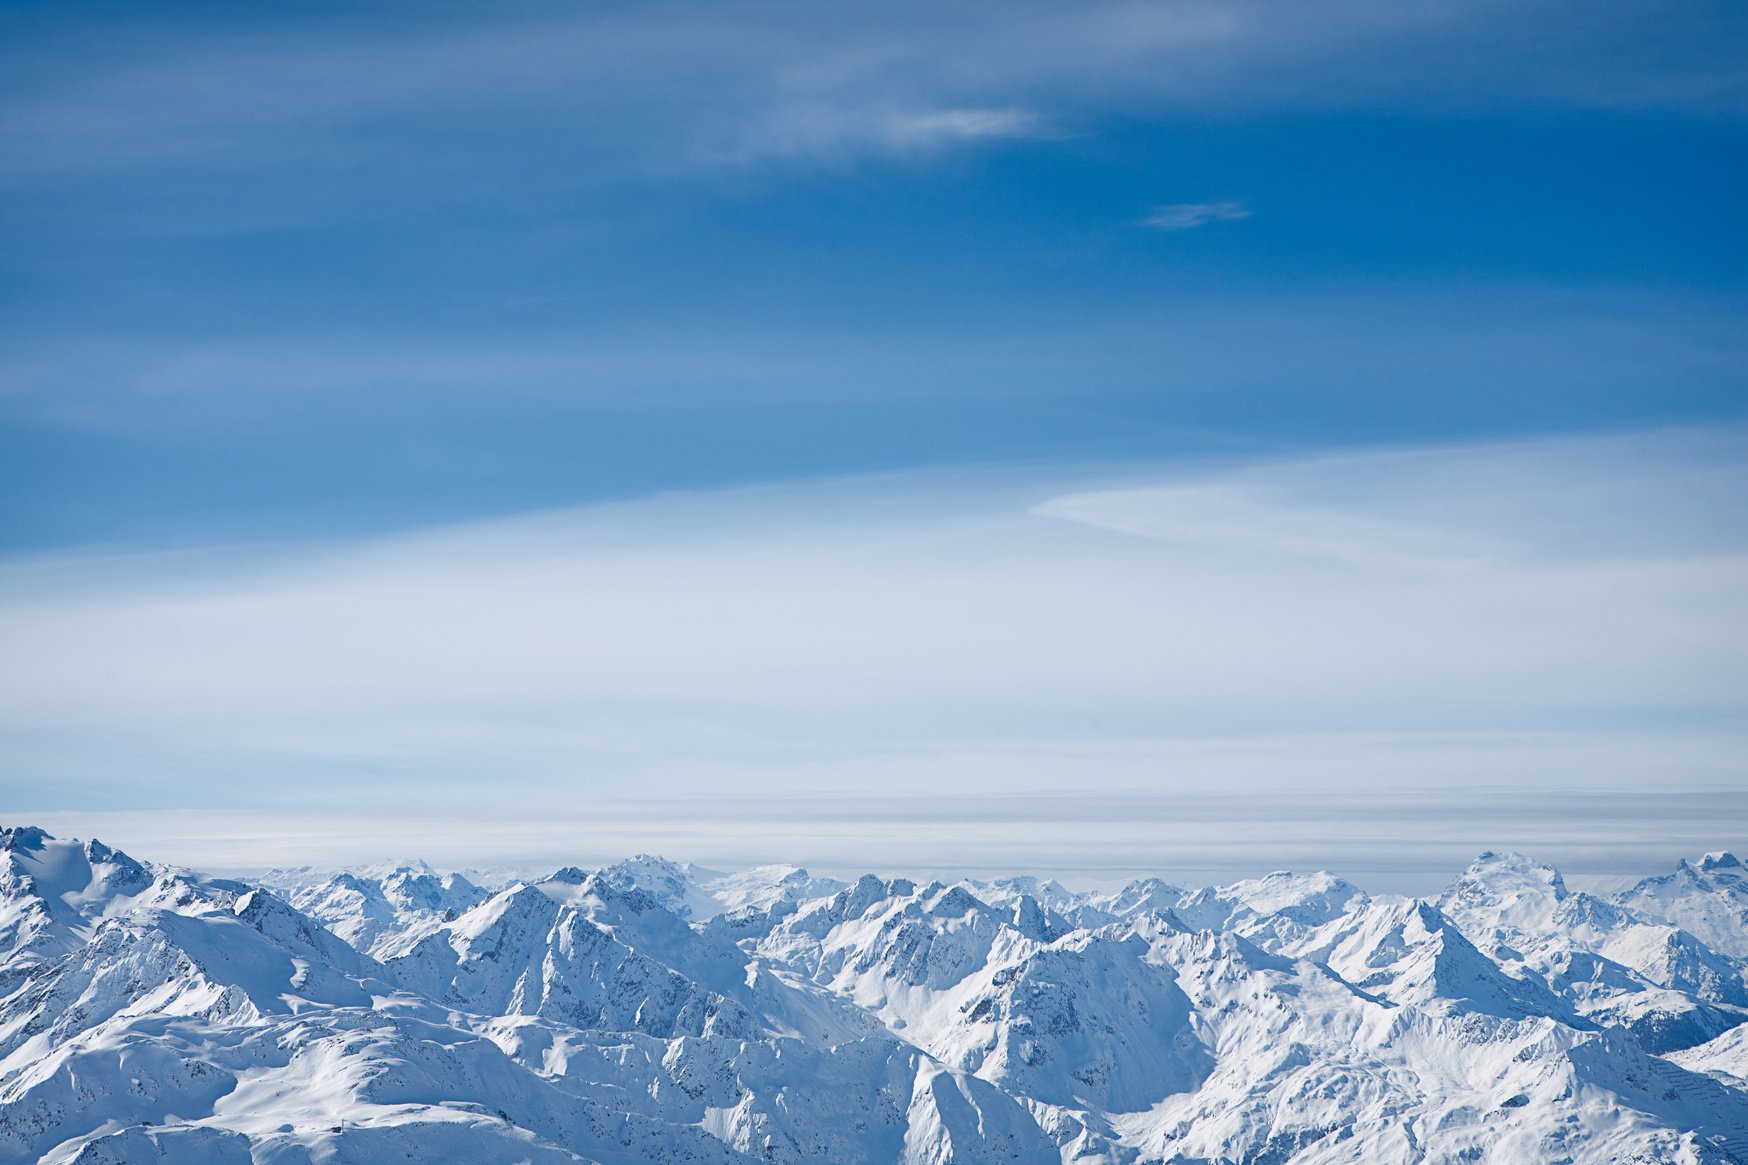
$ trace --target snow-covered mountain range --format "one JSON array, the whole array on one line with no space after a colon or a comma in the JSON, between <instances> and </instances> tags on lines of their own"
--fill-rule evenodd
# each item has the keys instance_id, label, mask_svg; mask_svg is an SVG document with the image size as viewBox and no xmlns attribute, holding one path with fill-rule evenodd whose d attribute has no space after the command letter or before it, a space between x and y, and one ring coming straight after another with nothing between
<instances>
[{"instance_id":1,"label":"snow-covered mountain range","mask_svg":"<svg viewBox=\"0 0 1748 1165\"><path fill-rule=\"evenodd\" d=\"M948 884L864 876L851 884L780 866L725 874L648 857L500 885L415 864L342 873L283 869L251 882L217 879L21 826L0 831L0 1162L108 1163L645 1162L747 1163L1174 1162L1184 1165L1353 1162L1748 1163L1748 872L1731 854L1713 854L1606 898L1569 890L1558 871L1515 854L1484 854L1434 900L1373 896L1329 873L1271 875L1226 886L1184 889L1148 878L1114 892L1078 893L1034 877Z\"/></svg>"}]
</instances>

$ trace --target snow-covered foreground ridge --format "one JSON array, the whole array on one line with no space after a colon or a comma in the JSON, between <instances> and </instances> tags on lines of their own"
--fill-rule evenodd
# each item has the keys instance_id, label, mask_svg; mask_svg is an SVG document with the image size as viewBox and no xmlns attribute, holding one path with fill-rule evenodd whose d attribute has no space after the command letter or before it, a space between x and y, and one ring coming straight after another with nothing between
<instances>
[{"instance_id":1,"label":"snow-covered foreground ridge","mask_svg":"<svg viewBox=\"0 0 1748 1165\"><path fill-rule=\"evenodd\" d=\"M283 870L252 884L216 879L24 827L0 831L0 1162L804 1162L885 1164L897 1162L1748 1162L1748 870L1718 853L1606 899L1568 890L1557 872L1515 855L1484 854L1435 901L1371 896L1332 874L1279 875L1190 891L1145 879L1114 893L1082 894L1030 878L950 885L864 877L851 884L775 867L726 876L649 858L492 888L416 866L331 876Z\"/></svg>"}]
</instances>

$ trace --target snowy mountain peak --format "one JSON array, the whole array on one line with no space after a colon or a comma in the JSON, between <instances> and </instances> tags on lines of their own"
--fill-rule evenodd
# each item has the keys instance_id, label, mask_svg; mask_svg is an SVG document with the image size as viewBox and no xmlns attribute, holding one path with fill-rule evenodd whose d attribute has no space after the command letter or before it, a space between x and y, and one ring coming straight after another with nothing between
<instances>
[{"instance_id":1,"label":"snowy mountain peak","mask_svg":"<svg viewBox=\"0 0 1748 1165\"><path fill-rule=\"evenodd\" d=\"M1569 893L1559 870L1552 866L1535 862L1520 853L1483 851L1464 873L1461 879L1483 882L1498 886L1508 885L1552 893L1558 899L1563 899Z\"/></svg>"},{"instance_id":2,"label":"snowy mountain peak","mask_svg":"<svg viewBox=\"0 0 1748 1165\"><path fill-rule=\"evenodd\" d=\"M1114 894L1101 899L1095 899L1095 903L1117 917L1123 917L1143 911L1164 912L1171 910L1184 895L1183 889L1156 876L1131 881Z\"/></svg>"},{"instance_id":3,"label":"snowy mountain peak","mask_svg":"<svg viewBox=\"0 0 1748 1165\"><path fill-rule=\"evenodd\" d=\"M0 957L50 958L87 940L98 922L153 888L155 873L128 855L96 841L61 840L35 826L0 830L5 843L0 849Z\"/></svg>"},{"instance_id":4,"label":"snowy mountain peak","mask_svg":"<svg viewBox=\"0 0 1748 1165\"><path fill-rule=\"evenodd\" d=\"M687 872L680 864L656 855L641 853L603 868L600 873L610 881L643 885L647 889L655 889L653 883L665 883L677 886L689 881Z\"/></svg>"},{"instance_id":5,"label":"snowy mountain peak","mask_svg":"<svg viewBox=\"0 0 1748 1165\"><path fill-rule=\"evenodd\" d=\"M1223 895L1239 902L1257 914L1285 916L1310 924L1325 922L1345 911L1363 892L1351 883L1327 871L1299 875L1289 871L1275 871L1261 878L1234 883L1222 889Z\"/></svg>"},{"instance_id":6,"label":"snowy mountain peak","mask_svg":"<svg viewBox=\"0 0 1748 1165\"><path fill-rule=\"evenodd\" d=\"M1355 987L1397 1005L1409 1004L1437 1011L1471 1012L1514 1019L1537 1015L1559 1017L1562 1022L1577 1022L1572 1010L1536 979L1513 977L1469 942L1452 920L1431 904L1420 900L1393 901L1376 900L1339 922L1320 960Z\"/></svg>"},{"instance_id":7,"label":"snowy mountain peak","mask_svg":"<svg viewBox=\"0 0 1748 1165\"><path fill-rule=\"evenodd\" d=\"M738 910L749 907L772 909L780 903L796 904L830 896L846 888L847 883L835 878L817 876L800 867L782 864L771 864L709 878L701 886L725 910Z\"/></svg>"},{"instance_id":8,"label":"snowy mountain peak","mask_svg":"<svg viewBox=\"0 0 1748 1165\"><path fill-rule=\"evenodd\" d=\"M0 827L0 850L11 850L21 852L30 852L39 850L54 837L41 828L29 826Z\"/></svg>"},{"instance_id":9,"label":"snowy mountain peak","mask_svg":"<svg viewBox=\"0 0 1748 1165\"><path fill-rule=\"evenodd\" d=\"M1007 921L1008 925L1034 942L1051 943L1076 928L1069 919L1046 907L1029 895L1022 895L1013 904Z\"/></svg>"},{"instance_id":10,"label":"snowy mountain peak","mask_svg":"<svg viewBox=\"0 0 1748 1165\"><path fill-rule=\"evenodd\" d=\"M655 898L663 908L691 921L700 922L750 908L769 910L781 903L795 904L829 896L845 888L846 884L836 879L816 877L798 866L774 863L726 873L688 863L682 864L645 853L611 865L600 872L613 883L637 887Z\"/></svg>"},{"instance_id":11,"label":"snowy mountain peak","mask_svg":"<svg viewBox=\"0 0 1748 1165\"><path fill-rule=\"evenodd\" d=\"M1083 896L1071 891L1054 879L1025 876L1012 876L986 881L969 881L963 884L982 901L992 906L1006 908L1022 898L1031 898L1041 905L1058 910L1082 906Z\"/></svg>"},{"instance_id":12,"label":"snowy mountain peak","mask_svg":"<svg viewBox=\"0 0 1748 1165\"><path fill-rule=\"evenodd\" d=\"M591 876L590 872L576 866L565 866L554 871L542 881L550 883L560 883L574 885L580 885Z\"/></svg>"},{"instance_id":13,"label":"snowy mountain peak","mask_svg":"<svg viewBox=\"0 0 1748 1165\"><path fill-rule=\"evenodd\" d=\"M458 873L438 875L433 872L402 869L379 881L382 896L401 914L457 912L475 906L487 896L486 891Z\"/></svg>"},{"instance_id":14,"label":"snowy mountain peak","mask_svg":"<svg viewBox=\"0 0 1748 1165\"><path fill-rule=\"evenodd\" d=\"M1520 854L1488 852L1481 854L1438 899L1438 908L1457 920L1468 932L1504 936L1504 941L1514 941L1527 934L1544 932L1552 926L1554 912L1571 897L1558 870L1551 866L1535 863Z\"/></svg>"},{"instance_id":15,"label":"snowy mountain peak","mask_svg":"<svg viewBox=\"0 0 1748 1165\"><path fill-rule=\"evenodd\" d=\"M957 918L979 909L988 910L987 906L962 887L942 887L938 882L930 886L925 896L932 899L927 906L927 911L935 916Z\"/></svg>"},{"instance_id":16,"label":"snowy mountain peak","mask_svg":"<svg viewBox=\"0 0 1748 1165\"><path fill-rule=\"evenodd\" d=\"M1364 905L1369 899L1357 886L1325 871L1301 875L1279 870L1260 878L1191 891L1183 895L1171 910L1174 916L1191 929L1232 930L1271 948L1288 945Z\"/></svg>"},{"instance_id":17,"label":"snowy mountain peak","mask_svg":"<svg viewBox=\"0 0 1748 1165\"><path fill-rule=\"evenodd\" d=\"M343 872L315 881L316 872L306 869L273 872L258 883L278 893L297 908L313 917L354 947L381 958L400 953L437 924L484 901L488 893L459 874L438 875L427 866L400 863L378 878Z\"/></svg>"},{"instance_id":18,"label":"snowy mountain peak","mask_svg":"<svg viewBox=\"0 0 1748 1165\"><path fill-rule=\"evenodd\" d=\"M388 859L367 865L352 871L361 877L372 881L381 882L398 875L421 876L437 876L438 872L423 859L410 857Z\"/></svg>"},{"instance_id":19,"label":"snowy mountain peak","mask_svg":"<svg viewBox=\"0 0 1748 1165\"><path fill-rule=\"evenodd\" d=\"M1642 918L1658 921L1683 929L1713 949L1739 959L1748 959L1748 877L1733 853L1720 851L1704 855L1696 866L1682 859L1673 873L1646 878L1628 890L1613 896L1611 901Z\"/></svg>"}]
</instances>

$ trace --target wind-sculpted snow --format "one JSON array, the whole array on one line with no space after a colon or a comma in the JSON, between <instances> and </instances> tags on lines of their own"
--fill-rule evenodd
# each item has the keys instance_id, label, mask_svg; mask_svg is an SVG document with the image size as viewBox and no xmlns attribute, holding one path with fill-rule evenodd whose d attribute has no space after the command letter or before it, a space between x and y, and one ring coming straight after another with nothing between
<instances>
[{"instance_id":1,"label":"wind-sculpted snow","mask_svg":"<svg viewBox=\"0 0 1748 1165\"><path fill-rule=\"evenodd\" d=\"M604 1162L793 1163L1105 1162L1109 1165L1364 1162L1748 1162L1748 885L1734 857L1715 853L1607 900L1569 889L1557 871L1517 855L1484 854L1435 901L1371 895L1329 873L1273 874L1220 887L1182 889L1156 878L1085 894L1029 875L955 885L868 876L845 883L786 866L726 874L648 856L491 887L414 863L355 872L277 871L257 885L211 878L24 827L0 831L0 1163Z\"/></svg>"}]
</instances>

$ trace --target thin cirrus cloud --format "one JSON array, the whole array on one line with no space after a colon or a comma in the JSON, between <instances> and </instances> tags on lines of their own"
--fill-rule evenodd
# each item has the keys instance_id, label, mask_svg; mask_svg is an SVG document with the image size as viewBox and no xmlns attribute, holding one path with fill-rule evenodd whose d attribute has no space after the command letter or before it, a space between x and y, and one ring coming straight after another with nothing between
<instances>
[{"instance_id":1,"label":"thin cirrus cloud","mask_svg":"<svg viewBox=\"0 0 1748 1165\"><path fill-rule=\"evenodd\" d=\"M494 410L522 400L621 413L686 404L837 403L1042 397L1074 382L1077 391L1173 393L1179 415L1197 422L1264 387L1279 399L1305 392L1310 368L1323 413L1336 415L1360 402L1373 417L1385 392L1486 400L1509 391L1524 367L1535 368L1545 408L1570 397L1597 421L1626 424L1675 401L1701 399L1748 355L1734 312L1699 297L1580 293L1486 286L1406 297L1398 291L1207 297L1130 313L1060 314L1020 335L999 314L994 323L955 318L951 327L864 320L798 335L760 319L663 316L656 325L637 319L607 327L572 326L563 337L373 336L367 339L299 330L252 339L112 334L22 337L0 356L0 416L157 430L176 426L212 430L241 415L283 416L283 402L320 401L323 417L362 413L370 401L398 410L414 425L455 409L458 397ZM1623 409L1619 415L1597 415L1598 396Z\"/></svg>"},{"instance_id":2,"label":"thin cirrus cloud","mask_svg":"<svg viewBox=\"0 0 1748 1165\"><path fill-rule=\"evenodd\" d=\"M781 109L769 119L746 127L742 132L726 138L720 154L722 160L746 163L772 157L839 159L870 153L905 155L926 153L958 145L1040 137L1050 131L1037 115L1025 109L971 107L894 111L817 104Z\"/></svg>"},{"instance_id":3,"label":"thin cirrus cloud","mask_svg":"<svg viewBox=\"0 0 1748 1165\"><path fill-rule=\"evenodd\" d=\"M1168 204L1156 207L1144 220L1145 225L1165 231L1179 231L1188 230L1214 223L1238 221L1251 217L1251 213L1242 203L1235 201L1220 201L1216 202Z\"/></svg>"},{"instance_id":4,"label":"thin cirrus cloud","mask_svg":"<svg viewBox=\"0 0 1748 1165\"><path fill-rule=\"evenodd\" d=\"M884 134L897 144L930 145L939 142L993 138L1016 138L1034 136L1042 130L1036 114L1020 109L960 108L894 116L884 120Z\"/></svg>"},{"instance_id":5,"label":"thin cirrus cloud","mask_svg":"<svg viewBox=\"0 0 1748 1165\"><path fill-rule=\"evenodd\" d=\"M406 125L437 126L465 158L504 139L558 141L592 173L685 169L805 155L882 152L1033 136L1039 126L1212 103L1220 108L1489 107L1504 101L1566 107L1741 109L1747 88L1740 58L1741 17L1727 5L1705 6L1671 23L1654 4L1608 7L1544 0L1523 6L1181 1L1145 7L1116 1L1085 6L937 6L843 12L783 3L689 13L661 6L605 6L555 21L515 12L407 25L365 11L278 27L254 24L187 37L112 23L38 21L12 41L41 53L44 28L84 70L46 72L13 49L14 88L0 117L0 157L12 179L164 162L307 166L312 159L391 166ZM1556 60L1538 49L1555 35L1565 49Z\"/></svg>"},{"instance_id":6,"label":"thin cirrus cloud","mask_svg":"<svg viewBox=\"0 0 1748 1165\"><path fill-rule=\"evenodd\" d=\"M1392 790L1472 809L1479 848L1486 790L1511 785L1550 797L1654 784L1692 796L1686 834L1717 826L1701 795L1737 778L1748 692L1748 531L1730 504L1744 490L1740 434L1660 434L1480 447L1437 447L1089 481L1084 473L913 475L695 494L480 523L343 546L156 557L14 558L0 590L1 704L11 780L6 801L32 811L312 811L341 788L385 808L414 799L458 830L479 808L480 787L561 816L638 793L677 806L732 792L754 807L796 798L900 797L927 821L906 852L922 863L953 827L948 798L1049 797L1092 773L1119 798L1250 797L1313 788L1368 831L1379 793ZM868 839L825 803L820 820L839 820L840 848L812 834L816 859L861 862ZM780 854L794 823L747 821L738 852ZM1091 828L1051 859L1064 867L1096 864L1102 843ZM1371 860L1411 864L1412 843L1368 834ZM1022 858L1026 832L1010 822L990 853ZM1345 837L1326 811L1318 824L1334 861ZM1280 859L1228 848L1227 863Z\"/></svg>"}]
</instances>

